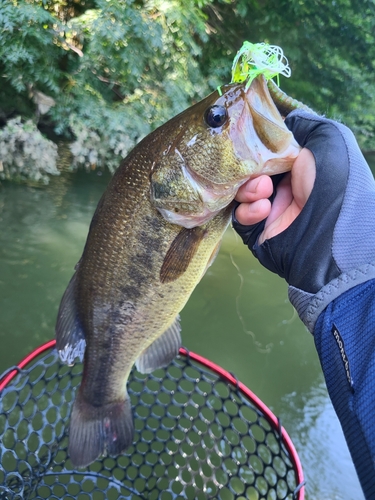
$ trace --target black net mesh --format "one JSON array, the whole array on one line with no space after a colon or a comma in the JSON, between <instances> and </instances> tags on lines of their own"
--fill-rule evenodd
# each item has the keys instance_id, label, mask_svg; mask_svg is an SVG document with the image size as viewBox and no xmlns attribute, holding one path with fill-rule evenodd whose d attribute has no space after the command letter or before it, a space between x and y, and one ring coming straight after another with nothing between
<instances>
[{"instance_id":1,"label":"black net mesh","mask_svg":"<svg viewBox=\"0 0 375 500\"><path fill-rule=\"evenodd\" d=\"M84 469L74 469L67 454L69 416L76 389L81 379L82 364L66 367L59 360L56 350L52 349L23 369L1 393L0 410L0 499L77 499L81 500L154 499L218 499L222 500L243 499L253 500L264 499L271 500L300 498L294 461L285 447L278 430L273 428L265 417L241 391L187 356L178 356L169 367L145 376L133 369L128 384L128 390L132 400L136 433L133 445L122 455L116 458L104 457Z\"/></svg>"}]
</instances>

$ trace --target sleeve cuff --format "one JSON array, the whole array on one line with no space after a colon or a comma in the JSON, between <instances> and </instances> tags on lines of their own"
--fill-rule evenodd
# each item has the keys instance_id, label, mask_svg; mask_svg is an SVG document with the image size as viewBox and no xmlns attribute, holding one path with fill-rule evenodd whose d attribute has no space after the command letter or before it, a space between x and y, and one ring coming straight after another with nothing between
<instances>
[{"instance_id":1,"label":"sleeve cuff","mask_svg":"<svg viewBox=\"0 0 375 500\"><path fill-rule=\"evenodd\" d=\"M312 294L291 286L288 287L288 296L290 301L297 311L300 318L310 332L313 333L316 321L321 313L327 306L332 301L350 289L365 282L375 278L375 264L371 263L342 274L319 290L316 294Z\"/></svg>"}]
</instances>

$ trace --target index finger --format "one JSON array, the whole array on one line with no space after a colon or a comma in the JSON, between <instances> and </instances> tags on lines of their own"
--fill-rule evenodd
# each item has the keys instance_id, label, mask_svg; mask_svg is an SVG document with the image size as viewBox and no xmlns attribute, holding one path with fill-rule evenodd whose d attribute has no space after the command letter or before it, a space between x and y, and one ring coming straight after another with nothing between
<instances>
[{"instance_id":1,"label":"index finger","mask_svg":"<svg viewBox=\"0 0 375 500\"><path fill-rule=\"evenodd\" d=\"M258 200L263 199L268 199L272 195L273 191L273 186L272 181L270 177L266 175L261 175L261 176L251 179L244 184L240 187L235 198L237 202L244 203L252 203Z\"/></svg>"}]
</instances>

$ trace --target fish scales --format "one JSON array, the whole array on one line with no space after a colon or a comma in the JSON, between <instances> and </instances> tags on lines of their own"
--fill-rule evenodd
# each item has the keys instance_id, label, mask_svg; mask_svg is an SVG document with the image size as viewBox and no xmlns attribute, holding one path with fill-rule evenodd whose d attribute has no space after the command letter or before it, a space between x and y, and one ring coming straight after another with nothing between
<instances>
[{"instance_id":1,"label":"fish scales","mask_svg":"<svg viewBox=\"0 0 375 500\"><path fill-rule=\"evenodd\" d=\"M279 173L289 169L299 150L270 97L264 80L257 78L246 92L243 85L224 86L222 97L215 92L162 126L141 141L121 164L100 201L93 217L83 254L61 302L56 328L57 347L62 361L70 363L84 352L84 365L82 381L71 413L69 452L73 465L86 466L102 454L117 455L132 443L134 429L129 398L125 387L133 364L144 374L167 364L177 354L181 341L178 315L196 286L215 257L223 234L230 220L233 199L239 186L252 176L265 172Z\"/></svg>"}]
</instances>

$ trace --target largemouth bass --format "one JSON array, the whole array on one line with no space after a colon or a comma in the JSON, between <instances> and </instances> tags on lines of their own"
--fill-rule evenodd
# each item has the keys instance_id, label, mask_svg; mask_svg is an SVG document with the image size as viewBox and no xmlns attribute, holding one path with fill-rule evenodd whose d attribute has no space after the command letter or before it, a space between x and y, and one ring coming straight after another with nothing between
<instances>
[{"instance_id":1,"label":"largemouth bass","mask_svg":"<svg viewBox=\"0 0 375 500\"><path fill-rule=\"evenodd\" d=\"M126 389L127 379L134 364L144 374L166 365L177 355L181 342L180 336L179 313L216 255L222 236L230 221L232 202L240 185L251 177L261 173L274 174L289 170L300 149L284 123L269 94L264 77L257 77L246 92L244 84L222 86L222 96L217 91L172 119L142 140L122 162L101 199L92 220L84 251L61 302L56 328L57 346L62 361L71 364L77 356L84 357L83 377L71 412L69 452L72 463L77 466L87 466L102 454L117 455L129 446L133 439L133 422L130 402Z\"/></svg>"}]
</instances>

